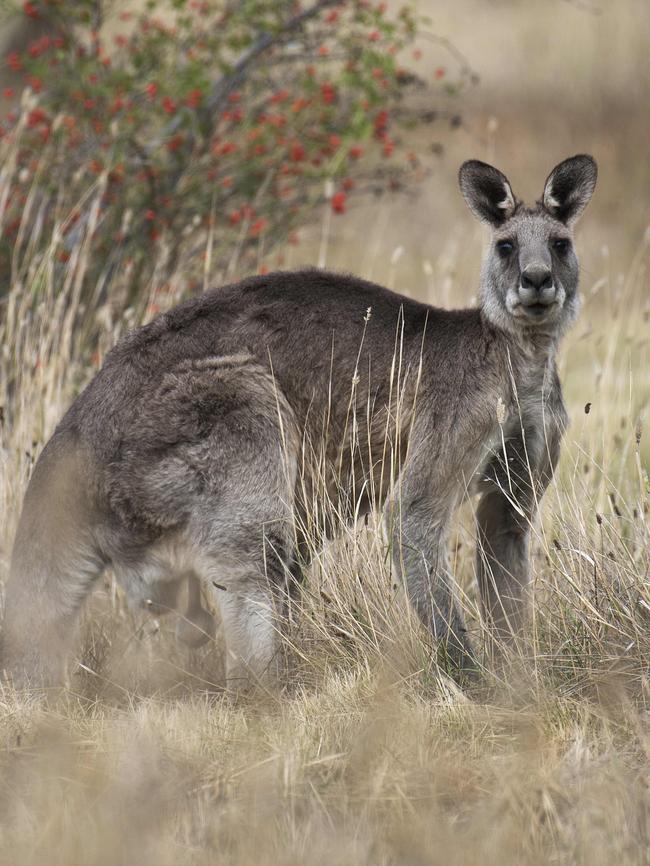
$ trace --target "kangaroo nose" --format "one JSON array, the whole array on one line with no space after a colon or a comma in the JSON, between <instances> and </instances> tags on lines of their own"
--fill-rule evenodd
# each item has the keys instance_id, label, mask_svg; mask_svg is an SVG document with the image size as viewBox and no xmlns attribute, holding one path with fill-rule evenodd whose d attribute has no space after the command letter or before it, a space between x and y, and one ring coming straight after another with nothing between
<instances>
[{"instance_id":1,"label":"kangaroo nose","mask_svg":"<svg viewBox=\"0 0 650 866\"><path fill-rule=\"evenodd\" d=\"M526 289L533 289L539 291L551 288L553 284L552 273L546 266L530 265L523 270L521 274L521 286Z\"/></svg>"}]
</instances>

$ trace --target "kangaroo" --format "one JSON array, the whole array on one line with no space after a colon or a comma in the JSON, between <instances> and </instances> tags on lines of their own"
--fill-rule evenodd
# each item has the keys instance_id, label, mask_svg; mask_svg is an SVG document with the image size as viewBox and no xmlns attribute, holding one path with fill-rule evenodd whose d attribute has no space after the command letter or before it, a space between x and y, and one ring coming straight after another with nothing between
<instances>
[{"instance_id":1,"label":"kangaroo","mask_svg":"<svg viewBox=\"0 0 650 866\"><path fill-rule=\"evenodd\" d=\"M227 649L228 685L272 677L285 590L304 567L314 497L323 486L338 503L325 533L373 508L383 510L394 568L423 623L462 672L475 666L446 552L450 521L463 497L478 493L476 566L484 616L496 636L510 641L525 628L529 589L529 543L532 521L555 468L567 419L555 359L558 343L579 313L578 268L571 230L593 193L598 171L592 156L578 155L561 162L548 176L539 202L529 207L516 198L504 173L480 161L464 162L459 171L460 189L474 215L490 228L477 309L443 311L354 277L316 270L256 276L189 300L121 338L57 427L33 470L17 532L6 590L0 667L17 683L61 684L81 604L107 566L133 602L161 612L177 606L183 585L189 589L179 636L194 645L213 632L213 622L201 603L201 586L213 594L220 613ZM388 459L394 467L395 483L386 484ZM394 400L395 377L399 378L401 410Z\"/></svg>"}]
</instances>

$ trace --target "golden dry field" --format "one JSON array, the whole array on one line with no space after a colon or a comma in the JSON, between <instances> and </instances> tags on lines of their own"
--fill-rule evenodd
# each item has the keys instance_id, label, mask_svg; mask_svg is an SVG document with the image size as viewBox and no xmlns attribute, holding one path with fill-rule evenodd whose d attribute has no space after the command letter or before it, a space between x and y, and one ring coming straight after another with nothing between
<instances>
[{"instance_id":1,"label":"golden dry field","mask_svg":"<svg viewBox=\"0 0 650 866\"><path fill-rule=\"evenodd\" d=\"M456 169L469 156L493 162L507 174L519 196L537 199L548 171L566 155L589 152L599 161L599 186L578 230L583 300L581 318L561 349L560 369L571 420L557 477L546 495L534 542L534 617L526 647L464 692L437 667L431 645L391 579L380 526L357 527L316 556L286 639L287 674L281 691L236 700L224 692L220 640L191 653L174 642L174 623L130 611L108 575L87 606L68 693L49 701L2 686L0 693L0 862L22 866L92 866L189 864L331 866L429 866L585 864L603 866L650 863L650 162L650 7L645 0L419 0L439 40L421 39L423 76L466 57L481 81L447 108L463 116L460 124L441 119L415 134L410 148L427 156L432 171L417 192L357 204L343 217L325 211L285 255L286 267L318 263L359 274L436 305L454 308L474 301L484 238L457 191ZM23 285L13 285L0 324L0 580L5 577L21 502L33 461L72 399L91 375L73 321L75 286L68 286L67 305L50 294L35 309ZM453 559L476 642L483 641L473 567L474 531L471 509L463 507L452 543ZM102 334L102 352L133 322L123 321ZM103 321L100 308L85 311L95 321Z\"/></svg>"}]
</instances>

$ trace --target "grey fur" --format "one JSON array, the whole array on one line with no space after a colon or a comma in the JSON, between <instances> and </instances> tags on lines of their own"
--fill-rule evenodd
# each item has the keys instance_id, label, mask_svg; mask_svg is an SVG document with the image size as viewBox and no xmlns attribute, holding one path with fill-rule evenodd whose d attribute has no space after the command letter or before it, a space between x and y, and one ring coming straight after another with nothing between
<instances>
[{"instance_id":1,"label":"grey fur","mask_svg":"<svg viewBox=\"0 0 650 866\"><path fill-rule=\"evenodd\" d=\"M314 541L372 507L383 509L395 567L419 616L461 669L474 666L447 556L447 539L454 510L468 493L479 492L477 567L485 614L498 636L510 637L524 627L529 580L528 553L531 523L556 464L566 416L554 359L559 340L578 312L578 267L569 227L584 207L595 182L595 162L582 155L562 163L548 178L542 199L531 209L515 199L505 175L475 160L460 167L460 187L474 213L491 225L492 233L482 269L480 310L441 311L355 278L313 270L252 278L188 301L122 339L60 423L37 463L24 503L7 586L1 665L16 682L59 683L80 605L103 569L110 566L132 601L162 611L176 606L183 583L188 585L187 615L179 624L179 635L193 645L213 632L211 619L200 603L199 581L214 595L221 612L228 652L227 678L232 685L268 676L273 667L283 599ZM322 518L313 505L324 493L336 506Z\"/></svg>"}]
</instances>

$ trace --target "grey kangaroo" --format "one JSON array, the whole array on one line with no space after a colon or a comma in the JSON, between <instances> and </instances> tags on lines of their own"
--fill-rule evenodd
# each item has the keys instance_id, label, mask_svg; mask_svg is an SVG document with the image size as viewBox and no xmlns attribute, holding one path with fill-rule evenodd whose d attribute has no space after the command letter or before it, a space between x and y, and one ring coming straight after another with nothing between
<instances>
[{"instance_id":1,"label":"grey kangaroo","mask_svg":"<svg viewBox=\"0 0 650 866\"><path fill-rule=\"evenodd\" d=\"M231 685L268 677L274 666L285 592L304 564L314 524L314 498L322 488L336 504L324 534L374 508L383 510L394 568L422 621L461 670L475 665L446 551L450 520L463 497L477 492L477 571L484 616L499 639L515 636L524 628L528 601L530 525L557 463L566 416L555 360L558 342L579 313L578 268L571 229L592 196L598 171L592 157L579 154L560 163L547 178L540 201L528 207L516 198L505 175L485 163L469 160L459 169L460 188L472 212L492 230L481 274L479 308L443 311L356 278L315 270L254 277L189 300L121 339L57 427L35 466L19 523L6 590L0 666L17 684L61 684L80 608L101 572L109 567L132 601L161 612L185 603L179 636L194 645L213 632L212 618L201 604L202 588L212 594L220 613L227 650L226 678ZM388 460L395 480L386 484ZM393 392L399 378L399 407Z\"/></svg>"}]
</instances>

